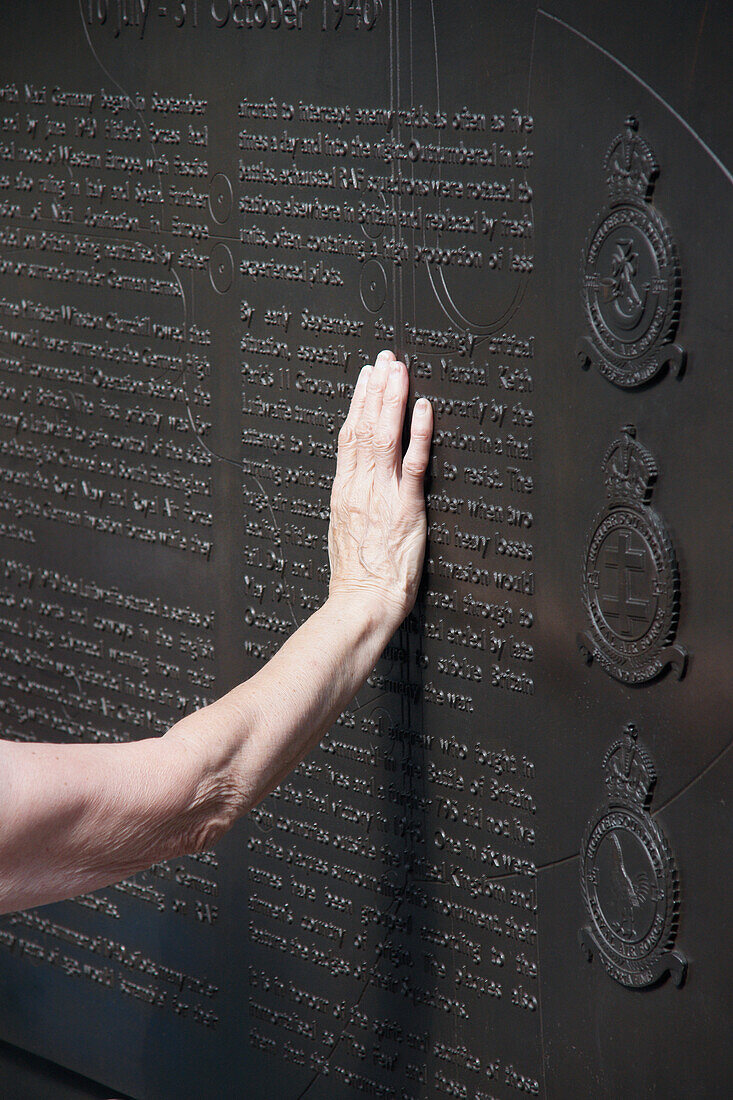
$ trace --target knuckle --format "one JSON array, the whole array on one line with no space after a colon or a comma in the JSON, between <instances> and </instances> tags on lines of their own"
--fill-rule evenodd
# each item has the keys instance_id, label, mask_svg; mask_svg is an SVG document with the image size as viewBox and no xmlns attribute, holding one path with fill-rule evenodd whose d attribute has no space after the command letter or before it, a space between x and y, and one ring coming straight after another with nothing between
<instances>
[{"instance_id":1,"label":"knuckle","mask_svg":"<svg viewBox=\"0 0 733 1100\"><path fill-rule=\"evenodd\" d=\"M357 440L362 443L370 442L373 432L372 426L370 422L366 420L362 420L357 426L355 432Z\"/></svg>"},{"instance_id":2,"label":"knuckle","mask_svg":"<svg viewBox=\"0 0 733 1100\"><path fill-rule=\"evenodd\" d=\"M414 426L411 431L411 438L420 441L429 441L432 436L432 431L429 427L419 426Z\"/></svg>"},{"instance_id":3,"label":"knuckle","mask_svg":"<svg viewBox=\"0 0 733 1100\"><path fill-rule=\"evenodd\" d=\"M381 453L391 453L395 445L395 440L391 432L384 428L378 428L375 432L373 438L373 443L375 450Z\"/></svg>"},{"instance_id":4,"label":"knuckle","mask_svg":"<svg viewBox=\"0 0 733 1100\"><path fill-rule=\"evenodd\" d=\"M425 469L425 464L414 458L406 458L403 464L403 474L407 474L409 477L420 478L424 475Z\"/></svg>"},{"instance_id":5,"label":"knuckle","mask_svg":"<svg viewBox=\"0 0 733 1100\"><path fill-rule=\"evenodd\" d=\"M396 391L390 387L388 387L385 392L383 404L385 408L394 409L399 408L404 402L403 396L399 390Z\"/></svg>"},{"instance_id":6,"label":"knuckle","mask_svg":"<svg viewBox=\"0 0 733 1100\"><path fill-rule=\"evenodd\" d=\"M347 422L344 422L338 434L338 442L339 446L347 447L353 443L355 438L354 432L351 425Z\"/></svg>"}]
</instances>

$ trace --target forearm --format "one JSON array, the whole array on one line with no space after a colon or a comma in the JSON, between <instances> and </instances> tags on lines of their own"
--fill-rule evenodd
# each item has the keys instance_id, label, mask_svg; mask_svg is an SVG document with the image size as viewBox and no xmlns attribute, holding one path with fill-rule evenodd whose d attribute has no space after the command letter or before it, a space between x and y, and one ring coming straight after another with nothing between
<instances>
[{"instance_id":1,"label":"forearm","mask_svg":"<svg viewBox=\"0 0 733 1100\"><path fill-rule=\"evenodd\" d=\"M266 795L320 739L371 670L392 629L379 621L366 602L331 599L294 634L263 670L216 702L181 721L163 737L120 745L65 745L0 743L0 797L5 801L0 830L0 913L95 890L143 869L154 862L212 846L238 817Z\"/></svg>"},{"instance_id":2,"label":"forearm","mask_svg":"<svg viewBox=\"0 0 733 1100\"><path fill-rule=\"evenodd\" d=\"M402 427L408 392L407 370L388 353L361 372L339 440L329 528L330 595L325 605L301 626L262 670L222 699L177 723L164 737L120 745L40 745L0 743L0 911L44 903L97 889L164 859L210 847L239 816L270 792L316 743L360 687L390 637L414 603L423 560L426 526L423 481L429 455L433 413L423 399L414 408L408 450L401 459Z\"/></svg>"},{"instance_id":3,"label":"forearm","mask_svg":"<svg viewBox=\"0 0 733 1100\"><path fill-rule=\"evenodd\" d=\"M280 783L286 774L315 746L365 680L398 623L370 598L332 597L293 634L274 657L257 674L208 707L185 719L166 736L173 742L182 743L205 756L205 767L216 781L233 794L235 814L243 814Z\"/></svg>"},{"instance_id":4,"label":"forearm","mask_svg":"<svg viewBox=\"0 0 733 1100\"><path fill-rule=\"evenodd\" d=\"M0 743L0 795L4 807L0 819L0 912L26 907L94 890L174 855L192 809L202 800L204 786L195 766L164 744L165 737L112 745L69 745Z\"/></svg>"}]
</instances>

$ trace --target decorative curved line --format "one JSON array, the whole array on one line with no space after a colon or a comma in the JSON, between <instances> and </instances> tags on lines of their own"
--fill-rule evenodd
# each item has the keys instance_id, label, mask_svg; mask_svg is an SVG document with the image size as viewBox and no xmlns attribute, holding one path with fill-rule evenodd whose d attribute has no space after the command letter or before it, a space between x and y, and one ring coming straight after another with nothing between
<instances>
[{"instance_id":1,"label":"decorative curved line","mask_svg":"<svg viewBox=\"0 0 733 1100\"><path fill-rule=\"evenodd\" d=\"M560 18L545 10L539 8L537 13L554 22L589 45L615 64L642 87L665 108L666 108L708 155L724 175L729 183L733 184L733 174L697 132L676 109L636 73L602 46Z\"/></svg>"},{"instance_id":2,"label":"decorative curved line","mask_svg":"<svg viewBox=\"0 0 733 1100\"><path fill-rule=\"evenodd\" d=\"M730 741L694 776L685 783L678 791L673 794L662 804L653 810L652 815L654 817L666 810L666 809L689 791L694 786L698 783L710 772L733 747L733 741Z\"/></svg>"},{"instance_id":3,"label":"decorative curved line","mask_svg":"<svg viewBox=\"0 0 733 1100\"><path fill-rule=\"evenodd\" d=\"M486 323L472 322L462 313L456 304L447 285L445 274L441 268L438 274L438 286L430 265L426 263L425 267L434 296L444 314L455 327L471 333L480 339L487 338L504 327L519 308L526 292L529 278L527 273L520 274L517 288L511 301L500 316ZM436 109L440 111L440 88L437 27L434 0L430 0L435 67ZM536 30L536 15L535 17L527 93L529 102L532 67ZM438 163L438 178L442 179L442 164ZM438 211L443 208L439 197L438 202Z\"/></svg>"},{"instance_id":4,"label":"decorative curved line","mask_svg":"<svg viewBox=\"0 0 733 1100\"><path fill-rule=\"evenodd\" d=\"M428 275L435 297L449 320L458 328L462 328L480 338L487 337L503 328L505 324L516 312L520 306L527 288L528 280L528 275L524 274L519 276L519 285L510 304L506 307L503 314L498 318L488 323L480 324L469 320L460 310L454 301L448 288L443 270L439 269L438 276L440 283L440 289L436 285L430 264L426 264ZM455 312L453 317L449 311L449 306Z\"/></svg>"}]
</instances>

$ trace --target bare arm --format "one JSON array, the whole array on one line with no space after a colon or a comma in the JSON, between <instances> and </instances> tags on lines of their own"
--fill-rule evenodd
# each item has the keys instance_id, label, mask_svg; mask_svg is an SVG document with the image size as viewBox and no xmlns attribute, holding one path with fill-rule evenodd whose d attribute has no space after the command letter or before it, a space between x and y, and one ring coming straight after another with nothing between
<instances>
[{"instance_id":1,"label":"bare arm","mask_svg":"<svg viewBox=\"0 0 733 1100\"><path fill-rule=\"evenodd\" d=\"M331 581L328 601L292 635L273 659L249 680L214 703L177 723L164 737L118 745L65 745L0 743L0 912L41 904L97 889L163 859L209 847L243 814L269 793L318 741L360 687L392 634L413 605L422 566L426 528L423 486L432 430L432 414L427 401L416 405L408 451L401 461L401 433L408 388L406 368L384 352L373 369L363 370L340 438L329 534Z\"/></svg>"}]
</instances>

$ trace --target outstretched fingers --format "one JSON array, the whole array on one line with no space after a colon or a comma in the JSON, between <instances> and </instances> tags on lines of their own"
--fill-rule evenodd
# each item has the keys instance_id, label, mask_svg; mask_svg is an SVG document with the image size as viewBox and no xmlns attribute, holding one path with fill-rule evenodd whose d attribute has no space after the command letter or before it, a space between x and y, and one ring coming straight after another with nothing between
<instances>
[{"instance_id":1,"label":"outstretched fingers","mask_svg":"<svg viewBox=\"0 0 733 1100\"><path fill-rule=\"evenodd\" d=\"M382 351L373 367L365 366L359 375L346 419L339 433L336 475L341 480L352 475L357 469L374 470L380 478L399 477L401 498L418 512L424 508L424 478L428 463L433 427L433 412L429 401L423 398L418 400L413 411L409 446L400 464L402 431L409 388L407 369L390 351Z\"/></svg>"},{"instance_id":2,"label":"outstretched fingers","mask_svg":"<svg viewBox=\"0 0 733 1100\"><path fill-rule=\"evenodd\" d=\"M372 365L365 365L360 372L352 397L347 416L339 432L336 471L336 476L349 476L355 470L357 461L357 427L361 420L364 408L369 380L372 369Z\"/></svg>"},{"instance_id":3,"label":"outstretched fingers","mask_svg":"<svg viewBox=\"0 0 733 1100\"><path fill-rule=\"evenodd\" d=\"M378 356L369 378L364 406L356 428L357 446L357 461L367 469L372 468L374 464L374 435L381 412L389 368L394 356L390 351L383 351Z\"/></svg>"},{"instance_id":4,"label":"outstretched fingers","mask_svg":"<svg viewBox=\"0 0 733 1100\"><path fill-rule=\"evenodd\" d=\"M408 392L408 378L405 364L394 360L390 365L380 416L374 434L374 455L377 474L385 478L392 477L398 469L402 448L402 431Z\"/></svg>"},{"instance_id":5,"label":"outstretched fingers","mask_svg":"<svg viewBox=\"0 0 733 1100\"><path fill-rule=\"evenodd\" d=\"M410 441L402 463L402 472L400 491L404 501L421 511L425 508L424 491L424 478L428 465L433 428L433 411L430 402L424 398L420 398L416 403L412 414Z\"/></svg>"}]
</instances>

